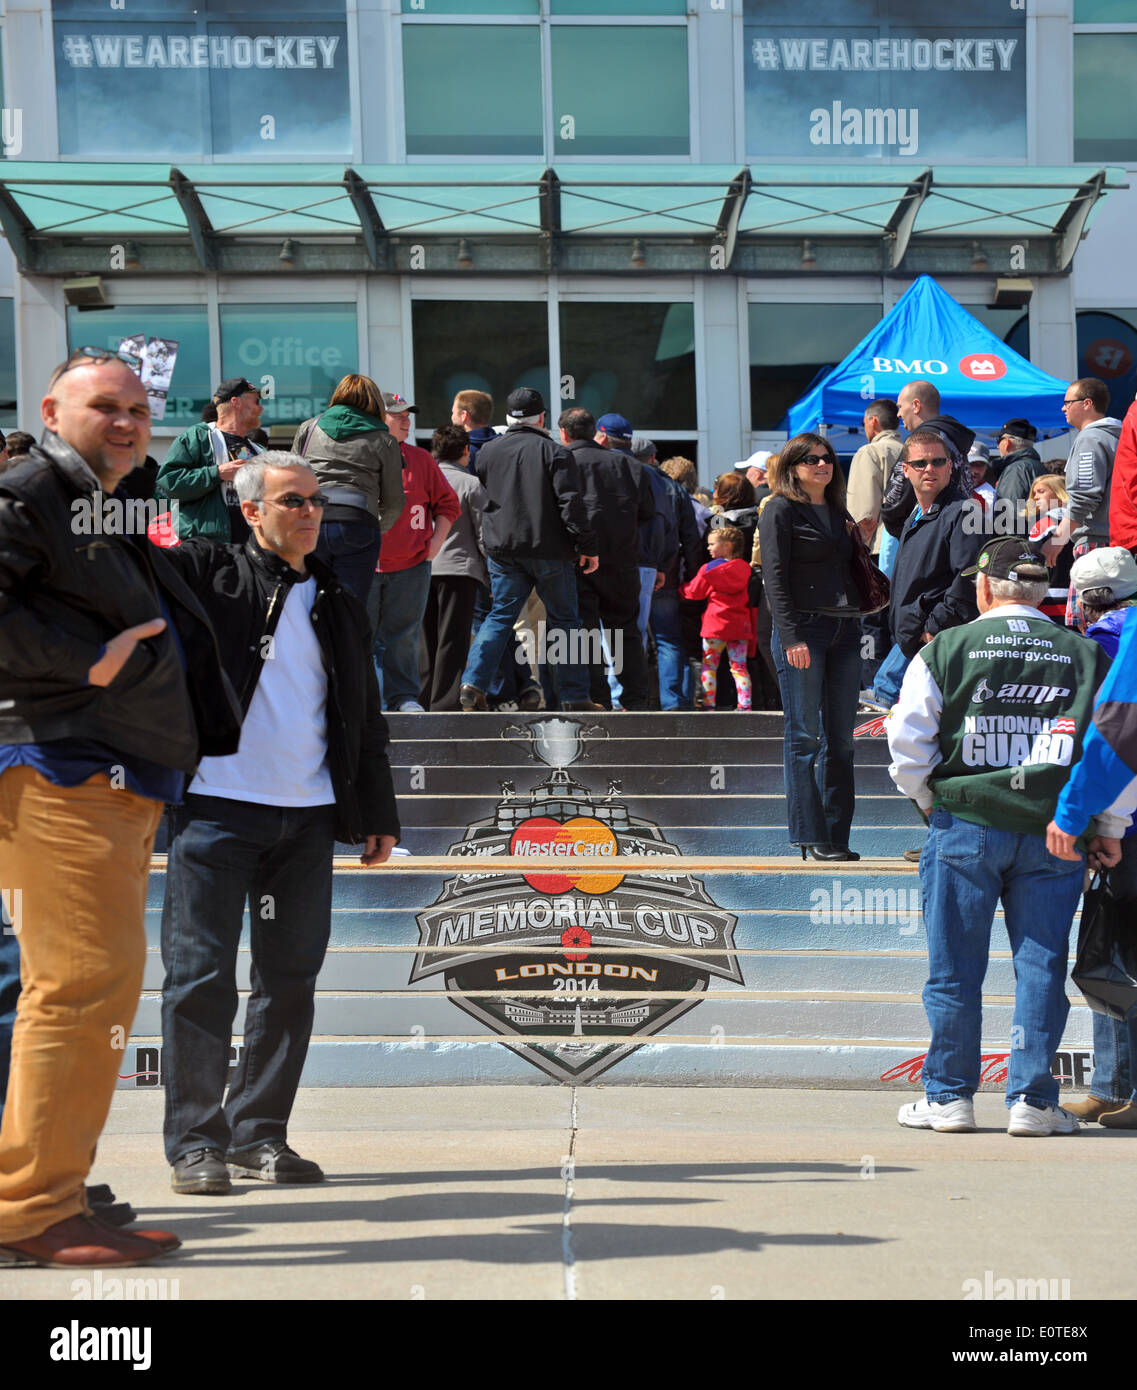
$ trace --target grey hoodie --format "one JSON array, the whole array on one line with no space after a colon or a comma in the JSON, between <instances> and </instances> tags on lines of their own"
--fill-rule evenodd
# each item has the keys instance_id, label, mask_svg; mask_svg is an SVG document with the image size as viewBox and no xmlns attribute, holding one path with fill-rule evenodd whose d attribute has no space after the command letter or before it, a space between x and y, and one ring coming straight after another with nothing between
<instances>
[{"instance_id":1,"label":"grey hoodie","mask_svg":"<svg viewBox=\"0 0 1137 1390\"><path fill-rule=\"evenodd\" d=\"M1065 481L1069 499L1069 515L1072 525L1071 538L1075 544L1086 541L1109 544L1109 495L1114 459L1123 423L1116 418L1106 416L1087 425L1076 436L1065 468Z\"/></svg>"}]
</instances>

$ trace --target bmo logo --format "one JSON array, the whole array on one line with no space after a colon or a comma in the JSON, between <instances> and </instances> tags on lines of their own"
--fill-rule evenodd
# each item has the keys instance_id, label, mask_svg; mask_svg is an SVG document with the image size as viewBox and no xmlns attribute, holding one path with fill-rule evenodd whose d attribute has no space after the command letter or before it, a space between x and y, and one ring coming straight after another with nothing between
<instances>
[{"instance_id":1,"label":"bmo logo","mask_svg":"<svg viewBox=\"0 0 1137 1390\"><path fill-rule=\"evenodd\" d=\"M878 373L892 372L914 377L940 375L946 374L948 370L946 363L936 359L916 359L909 363L899 359L889 359L881 357L873 357L873 370Z\"/></svg>"},{"instance_id":2,"label":"bmo logo","mask_svg":"<svg viewBox=\"0 0 1137 1390\"><path fill-rule=\"evenodd\" d=\"M995 354L988 353L966 355L959 363L959 371L967 378L979 381L989 381L996 380L1006 375L1007 369L1005 362Z\"/></svg>"}]
</instances>

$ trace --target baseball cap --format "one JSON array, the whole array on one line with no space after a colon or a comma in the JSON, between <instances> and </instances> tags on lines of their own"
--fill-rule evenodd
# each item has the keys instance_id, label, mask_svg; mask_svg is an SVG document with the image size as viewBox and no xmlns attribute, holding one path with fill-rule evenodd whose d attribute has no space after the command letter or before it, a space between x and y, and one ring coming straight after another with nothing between
<instances>
[{"instance_id":1,"label":"baseball cap","mask_svg":"<svg viewBox=\"0 0 1137 1390\"><path fill-rule=\"evenodd\" d=\"M397 392L382 392L384 408L386 413L418 413L418 407L411 404Z\"/></svg>"},{"instance_id":2,"label":"baseball cap","mask_svg":"<svg viewBox=\"0 0 1137 1390\"><path fill-rule=\"evenodd\" d=\"M1037 430L1026 418L1014 418L1007 421L997 435L997 440L1007 435L1034 442L1037 438Z\"/></svg>"},{"instance_id":3,"label":"baseball cap","mask_svg":"<svg viewBox=\"0 0 1137 1390\"><path fill-rule=\"evenodd\" d=\"M649 459L657 452L655 444L650 438L643 436L633 436L630 445L631 453L638 459Z\"/></svg>"},{"instance_id":4,"label":"baseball cap","mask_svg":"<svg viewBox=\"0 0 1137 1390\"><path fill-rule=\"evenodd\" d=\"M225 403L247 393L254 392L259 396L260 392L259 388L250 383L245 377L227 379L220 384L213 394L212 400L217 404Z\"/></svg>"},{"instance_id":5,"label":"baseball cap","mask_svg":"<svg viewBox=\"0 0 1137 1390\"><path fill-rule=\"evenodd\" d=\"M990 449L984 444L977 441L971 447L967 456L970 463L977 463L990 464Z\"/></svg>"},{"instance_id":6,"label":"baseball cap","mask_svg":"<svg viewBox=\"0 0 1137 1390\"><path fill-rule=\"evenodd\" d=\"M960 572L968 576L985 574L992 579L1006 579L1015 582L1045 581L1050 576L1042 551L1017 537L1003 537L988 543L980 553L975 565Z\"/></svg>"},{"instance_id":7,"label":"baseball cap","mask_svg":"<svg viewBox=\"0 0 1137 1390\"><path fill-rule=\"evenodd\" d=\"M734 465L736 471L746 471L753 466L768 472L768 461L773 455L773 451L761 449L756 451L745 460Z\"/></svg>"},{"instance_id":8,"label":"baseball cap","mask_svg":"<svg viewBox=\"0 0 1137 1390\"><path fill-rule=\"evenodd\" d=\"M597 430L613 437L630 440L633 435L633 430L631 425L625 417L616 413L609 413L600 417L597 421Z\"/></svg>"},{"instance_id":9,"label":"baseball cap","mask_svg":"<svg viewBox=\"0 0 1137 1390\"><path fill-rule=\"evenodd\" d=\"M521 386L510 393L506 401L506 412L507 418L515 420L525 419L543 414L545 410L545 403L541 394L536 389Z\"/></svg>"},{"instance_id":10,"label":"baseball cap","mask_svg":"<svg viewBox=\"0 0 1137 1390\"><path fill-rule=\"evenodd\" d=\"M1107 590L1111 595L1111 601L1127 598L1137 594L1137 562L1129 551L1122 547L1103 547L1087 553L1073 563L1070 573L1071 583L1079 595L1088 590Z\"/></svg>"}]
</instances>

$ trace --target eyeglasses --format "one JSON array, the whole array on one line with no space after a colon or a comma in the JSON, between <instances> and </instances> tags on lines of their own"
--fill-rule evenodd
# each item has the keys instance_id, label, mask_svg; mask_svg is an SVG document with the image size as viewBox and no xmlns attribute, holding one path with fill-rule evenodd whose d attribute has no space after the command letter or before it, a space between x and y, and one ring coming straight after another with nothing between
<instances>
[{"instance_id":1,"label":"eyeglasses","mask_svg":"<svg viewBox=\"0 0 1137 1390\"><path fill-rule=\"evenodd\" d=\"M813 466L832 466L832 459L826 455L808 454L801 459L798 466L810 465Z\"/></svg>"},{"instance_id":2,"label":"eyeglasses","mask_svg":"<svg viewBox=\"0 0 1137 1390\"><path fill-rule=\"evenodd\" d=\"M938 456L919 460L906 460L907 466L920 470L930 467L942 467L950 463L948 456Z\"/></svg>"},{"instance_id":3,"label":"eyeglasses","mask_svg":"<svg viewBox=\"0 0 1137 1390\"><path fill-rule=\"evenodd\" d=\"M329 496L322 492L317 492L308 496L303 496L296 494L288 494L280 498L265 498L260 500L292 510L300 510L309 504L314 508L322 509L328 506L330 502Z\"/></svg>"},{"instance_id":4,"label":"eyeglasses","mask_svg":"<svg viewBox=\"0 0 1137 1390\"><path fill-rule=\"evenodd\" d=\"M1062 408L1064 409L1070 405L1091 399L1086 397L1076 398L1064 399L1062 403Z\"/></svg>"}]
</instances>

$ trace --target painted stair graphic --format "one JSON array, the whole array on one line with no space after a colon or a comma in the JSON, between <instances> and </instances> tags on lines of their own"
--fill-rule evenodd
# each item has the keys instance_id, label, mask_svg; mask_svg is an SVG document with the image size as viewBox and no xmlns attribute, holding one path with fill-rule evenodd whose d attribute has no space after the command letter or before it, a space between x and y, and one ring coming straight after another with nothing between
<instances>
[{"instance_id":1,"label":"painted stair graphic","mask_svg":"<svg viewBox=\"0 0 1137 1390\"><path fill-rule=\"evenodd\" d=\"M303 1082L319 1086L495 1083L714 1084L917 1088L928 1035L921 999L926 955L918 874L900 855L924 835L913 808L891 788L883 738L857 738L857 812L852 841L862 861L828 866L796 858L786 831L780 714L390 715L395 782L409 855L378 870L364 870L344 846L336 867L331 944L317 994L315 1028ZM166 863L156 854L147 911L148 967L120 1085L161 1085L159 924ZM1000 1085L1011 1040L1013 977L1009 954L997 920L985 990L985 1084ZM1090 1016L1071 988L1072 1011L1057 1068L1081 1085L1090 1067ZM240 956L239 988L248 990L247 938Z\"/></svg>"}]
</instances>

